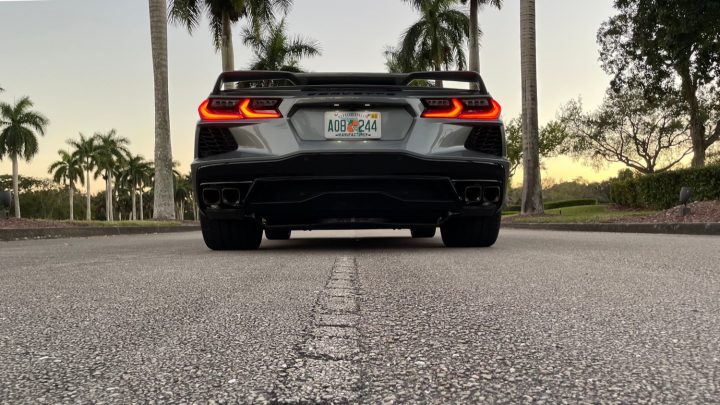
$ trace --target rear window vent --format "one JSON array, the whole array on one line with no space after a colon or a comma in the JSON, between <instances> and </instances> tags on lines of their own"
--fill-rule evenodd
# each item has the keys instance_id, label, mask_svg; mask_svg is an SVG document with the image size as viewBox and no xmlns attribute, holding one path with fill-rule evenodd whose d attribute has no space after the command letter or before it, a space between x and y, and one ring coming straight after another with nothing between
<instances>
[{"instance_id":1,"label":"rear window vent","mask_svg":"<svg viewBox=\"0 0 720 405\"><path fill-rule=\"evenodd\" d=\"M482 126L473 128L465 143L465 148L478 152L499 156L503 156L503 145L501 128L499 126L491 125Z\"/></svg>"},{"instance_id":2,"label":"rear window vent","mask_svg":"<svg viewBox=\"0 0 720 405\"><path fill-rule=\"evenodd\" d=\"M237 150L238 145L228 128L220 127L204 127L200 129L198 141L198 156L201 158L224 153L231 152Z\"/></svg>"}]
</instances>

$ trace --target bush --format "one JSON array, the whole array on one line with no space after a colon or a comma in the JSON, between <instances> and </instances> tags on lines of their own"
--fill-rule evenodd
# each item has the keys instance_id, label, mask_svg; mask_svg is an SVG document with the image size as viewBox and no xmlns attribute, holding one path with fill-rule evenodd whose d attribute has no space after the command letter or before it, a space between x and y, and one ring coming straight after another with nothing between
<instances>
[{"instance_id":1,"label":"bush","mask_svg":"<svg viewBox=\"0 0 720 405\"><path fill-rule=\"evenodd\" d=\"M620 206L639 208L667 209L679 204L679 192L684 185L693 188L693 200L698 201L720 199L720 165L715 164L700 168L692 168L677 170L656 174L611 179L610 185L610 201Z\"/></svg>"}]
</instances>

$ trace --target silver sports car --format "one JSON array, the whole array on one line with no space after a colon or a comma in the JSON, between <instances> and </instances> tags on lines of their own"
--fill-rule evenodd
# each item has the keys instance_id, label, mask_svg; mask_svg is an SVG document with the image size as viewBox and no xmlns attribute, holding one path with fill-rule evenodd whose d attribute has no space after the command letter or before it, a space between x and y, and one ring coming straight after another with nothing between
<instances>
[{"instance_id":1,"label":"silver sports car","mask_svg":"<svg viewBox=\"0 0 720 405\"><path fill-rule=\"evenodd\" d=\"M474 72L420 72L404 74L361 73L303 73L256 71L238 71L221 73L209 98L200 104L192 172L201 215L202 234L208 247L217 250L259 248L264 230L267 239L288 239L293 230L380 228L410 229L413 237L433 237L439 226L444 244L451 247L485 247L496 243L500 224L500 210L504 199L508 176L508 162L505 156L505 139L500 106L489 94L480 76ZM442 82L464 82L467 89L450 89L441 87Z\"/></svg>"}]
</instances>

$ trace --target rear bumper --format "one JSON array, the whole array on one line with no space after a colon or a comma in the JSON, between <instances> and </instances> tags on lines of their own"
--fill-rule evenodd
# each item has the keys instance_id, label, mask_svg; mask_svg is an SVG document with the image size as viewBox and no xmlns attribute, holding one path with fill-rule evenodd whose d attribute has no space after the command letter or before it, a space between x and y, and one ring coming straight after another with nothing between
<instances>
[{"instance_id":1,"label":"rear bumper","mask_svg":"<svg viewBox=\"0 0 720 405\"><path fill-rule=\"evenodd\" d=\"M315 152L274 159L193 162L194 185L201 211L210 218L253 218L267 227L288 227L294 229L395 228L438 225L455 215L482 216L495 214L500 209L504 196L507 178L507 162L502 159L467 158L457 159L429 158L406 153Z\"/></svg>"}]
</instances>

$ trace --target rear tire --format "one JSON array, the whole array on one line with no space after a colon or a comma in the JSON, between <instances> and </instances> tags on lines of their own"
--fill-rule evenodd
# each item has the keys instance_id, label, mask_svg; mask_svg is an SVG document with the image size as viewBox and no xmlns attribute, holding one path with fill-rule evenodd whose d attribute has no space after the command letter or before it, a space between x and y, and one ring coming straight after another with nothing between
<instances>
[{"instance_id":1,"label":"rear tire","mask_svg":"<svg viewBox=\"0 0 720 405\"><path fill-rule=\"evenodd\" d=\"M247 220L220 220L210 219L201 213L200 219L203 238L207 247L213 250L252 250L256 249L260 246L262 238L262 229L258 224L253 221Z\"/></svg>"},{"instance_id":2,"label":"rear tire","mask_svg":"<svg viewBox=\"0 0 720 405\"><path fill-rule=\"evenodd\" d=\"M412 238L432 238L435 236L436 232L436 227L420 227L416 228L411 228L411 234Z\"/></svg>"},{"instance_id":3,"label":"rear tire","mask_svg":"<svg viewBox=\"0 0 720 405\"><path fill-rule=\"evenodd\" d=\"M290 239L291 235L291 229L265 229L265 235L268 240L286 240Z\"/></svg>"},{"instance_id":4,"label":"rear tire","mask_svg":"<svg viewBox=\"0 0 720 405\"><path fill-rule=\"evenodd\" d=\"M488 217L460 217L452 218L441 226L441 236L446 247L487 247L491 246L496 242L499 232L500 226L501 214L498 213Z\"/></svg>"}]
</instances>

